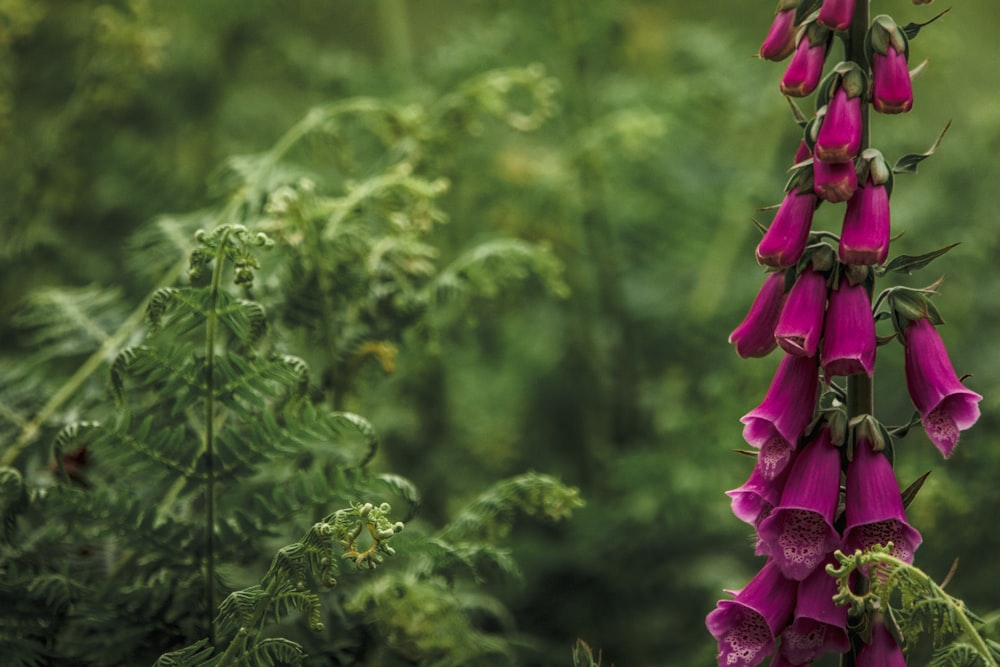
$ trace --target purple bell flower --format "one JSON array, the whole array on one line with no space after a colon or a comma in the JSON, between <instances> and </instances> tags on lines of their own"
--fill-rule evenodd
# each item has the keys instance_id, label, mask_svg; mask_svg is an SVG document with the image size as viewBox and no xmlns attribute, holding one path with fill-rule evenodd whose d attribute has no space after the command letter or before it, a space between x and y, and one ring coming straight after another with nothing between
<instances>
[{"instance_id":1,"label":"purple bell flower","mask_svg":"<svg viewBox=\"0 0 1000 667\"><path fill-rule=\"evenodd\" d=\"M796 42L796 28L795 21L796 9L798 4L797 0L780 0L776 13L766 37L759 50L759 56L763 59L774 61L782 61L795 50Z\"/></svg>"},{"instance_id":2,"label":"purple bell flower","mask_svg":"<svg viewBox=\"0 0 1000 667\"><path fill-rule=\"evenodd\" d=\"M838 588L836 580L825 571L826 564L836 563L835 559L829 557L799 584L793 623L783 630L779 654L785 656L790 665L807 665L828 653L844 653L850 650L850 642L847 634L848 606L834 604L833 598Z\"/></svg>"},{"instance_id":3,"label":"purple bell flower","mask_svg":"<svg viewBox=\"0 0 1000 667\"><path fill-rule=\"evenodd\" d=\"M923 426L929 438L945 457L949 456L958 442L960 431L970 428L980 417L979 402L982 396L964 386L957 377L939 333L928 319L909 320L904 333L906 382L911 399L920 413Z\"/></svg>"},{"instance_id":4,"label":"purple bell flower","mask_svg":"<svg viewBox=\"0 0 1000 667\"><path fill-rule=\"evenodd\" d=\"M854 162L828 163L817 159L813 163L813 170L814 190L820 198L831 203L837 203L848 201L856 191L859 186Z\"/></svg>"},{"instance_id":5,"label":"purple bell flower","mask_svg":"<svg viewBox=\"0 0 1000 667\"><path fill-rule=\"evenodd\" d=\"M814 23L801 32L797 45L780 83L781 92L786 96L797 97L804 97L810 95L817 87L821 78L826 56L830 46L832 33L827 27Z\"/></svg>"},{"instance_id":6,"label":"purple bell flower","mask_svg":"<svg viewBox=\"0 0 1000 667\"><path fill-rule=\"evenodd\" d=\"M743 437L750 445L760 449L758 464L766 477L773 478L782 471L789 462L806 425L812 420L818 387L818 363L816 358L787 355L781 361L765 397L759 405L740 419L744 424Z\"/></svg>"},{"instance_id":7,"label":"purple bell flower","mask_svg":"<svg viewBox=\"0 0 1000 667\"><path fill-rule=\"evenodd\" d=\"M889 461L882 453L874 451L868 438L862 435L856 439L853 459L848 465L846 477L844 552L851 553L858 549L865 550L876 544L884 545L893 542L893 556L912 564L914 552L922 541L920 533L910 526L907 520L896 478Z\"/></svg>"},{"instance_id":8,"label":"purple bell flower","mask_svg":"<svg viewBox=\"0 0 1000 667\"><path fill-rule=\"evenodd\" d=\"M745 318L729 336L729 342L734 344L740 357L745 358L767 356L777 345L774 333L785 297L784 292L785 276L783 272L768 274Z\"/></svg>"},{"instance_id":9,"label":"purple bell flower","mask_svg":"<svg viewBox=\"0 0 1000 667\"><path fill-rule=\"evenodd\" d=\"M755 667L761 664L765 658L775 652L775 638L790 620L796 599L796 582L784 578L777 567L769 560L743 590L736 592L733 600L720 600L716 608L706 616L706 625L709 631L719 643L718 665L729 667Z\"/></svg>"},{"instance_id":10,"label":"purple bell flower","mask_svg":"<svg viewBox=\"0 0 1000 667\"><path fill-rule=\"evenodd\" d=\"M855 0L823 0L817 22L835 31L845 31L849 28L853 18L855 7Z\"/></svg>"},{"instance_id":11,"label":"purple bell flower","mask_svg":"<svg viewBox=\"0 0 1000 667\"><path fill-rule=\"evenodd\" d=\"M890 44L885 55L876 51L873 53L872 70L872 98L873 108L880 113L889 114L907 113L912 107L913 103L912 85L906 55L898 51Z\"/></svg>"},{"instance_id":12,"label":"purple bell flower","mask_svg":"<svg viewBox=\"0 0 1000 667\"><path fill-rule=\"evenodd\" d=\"M836 163L849 162L857 156L860 149L862 130L862 108L860 96L849 96L846 87L840 86L829 101L818 132L814 151L817 159L824 162Z\"/></svg>"},{"instance_id":13,"label":"purple bell flower","mask_svg":"<svg viewBox=\"0 0 1000 667\"><path fill-rule=\"evenodd\" d=\"M790 290L773 333L777 342L788 354L811 357L817 354L823 330L824 313L826 309L827 296L826 277L809 266L798 277Z\"/></svg>"},{"instance_id":14,"label":"purple bell flower","mask_svg":"<svg viewBox=\"0 0 1000 667\"><path fill-rule=\"evenodd\" d=\"M871 376L874 368L877 338L874 319L870 300L867 290L863 284L851 285L847 279L841 279L838 289L830 291L825 323L821 356L825 379L829 382L832 377L864 373Z\"/></svg>"},{"instance_id":15,"label":"purple bell flower","mask_svg":"<svg viewBox=\"0 0 1000 667\"><path fill-rule=\"evenodd\" d=\"M833 445L829 428L824 426L816 437L806 445L796 457L784 486L780 502L758 528L764 550L787 578L801 581L810 575L840 543L841 539L833 525L840 489L840 449Z\"/></svg>"},{"instance_id":16,"label":"purple bell flower","mask_svg":"<svg viewBox=\"0 0 1000 667\"><path fill-rule=\"evenodd\" d=\"M880 619L873 624L871 641L859 650L855 664L856 667L906 667L906 660L900 648L884 623Z\"/></svg>"},{"instance_id":17,"label":"purple bell flower","mask_svg":"<svg viewBox=\"0 0 1000 667\"><path fill-rule=\"evenodd\" d=\"M795 264L801 256L807 244L814 213L818 201L811 185L807 190L801 191L795 186L785 196L774 218L757 247L756 256L760 264L777 268L784 268Z\"/></svg>"},{"instance_id":18,"label":"purple bell flower","mask_svg":"<svg viewBox=\"0 0 1000 667\"><path fill-rule=\"evenodd\" d=\"M861 185L848 202L843 223L838 251L840 261L846 264L863 265L878 265L884 263L888 255L890 227L889 193L885 184L874 184L870 178Z\"/></svg>"}]
</instances>

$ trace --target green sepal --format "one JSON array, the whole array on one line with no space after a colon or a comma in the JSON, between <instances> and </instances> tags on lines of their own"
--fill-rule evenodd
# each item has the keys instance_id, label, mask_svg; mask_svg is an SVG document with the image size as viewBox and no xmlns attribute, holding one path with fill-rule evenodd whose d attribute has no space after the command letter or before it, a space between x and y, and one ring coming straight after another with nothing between
<instances>
[{"instance_id":1,"label":"green sepal","mask_svg":"<svg viewBox=\"0 0 1000 667\"><path fill-rule=\"evenodd\" d=\"M921 425L921 417L919 411L914 411L911 415L910 419L907 423L893 427L889 433L895 437L905 437L913 427Z\"/></svg>"},{"instance_id":2,"label":"green sepal","mask_svg":"<svg viewBox=\"0 0 1000 667\"><path fill-rule=\"evenodd\" d=\"M785 98L791 108L796 124L804 128L808 124L809 120L792 97L785 96Z\"/></svg>"},{"instance_id":3,"label":"green sepal","mask_svg":"<svg viewBox=\"0 0 1000 667\"><path fill-rule=\"evenodd\" d=\"M796 25L800 25L808 20L813 20L816 18L811 15L817 12L822 3L822 0L801 0L801 1L796 9L795 22Z\"/></svg>"},{"instance_id":4,"label":"green sepal","mask_svg":"<svg viewBox=\"0 0 1000 667\"><path fill-rule=\"evenodd\" d=\"M838 88L842 87L846 90L848 97L853 98L864 95L868 87L868 79L866 74L857 63L850 61L841 61L824 77L817 88L817 96L816 107L818 111L826 106Z\"/></svg>"},{"instance_id":5,"label":"green sepal","mask_svg":"<svg viewBox=\"0 0 1000 667\"><path fill-rule=\"evenodd\" d=\"M813 171L811 163L809 165L805 165L794 170L786 183L784 190L788 194L794 187L801 193L807 193L813 191Z\"/></svg>"},{"instance_id":6,"label":"green sepal","mask_svg":"<svg viewBox=\"0 0 1000 667\"><path fill-rule=\"evenodd\" d=\"M920 163L935 153L939 147L944 136L950 127L952 121L949 121L940 133L932 146L925 152L921 154L906 154L899 158L891 170L895 173L917 173L917 168Z\"/></svg>"},{"instance_id":7,"label":"green sepal","mask_svg":"<svg viewBox=\"0 0 1000 667\"><path fill-rule=\"evenodd\" d=\"M927 21L920 23L911 22L900 28L909 40L916 37L920 30L924 27L934 22L946 14L951 11L951 7L945 9Z\"/></svg>"},{"instance_id":8,"label":"green sepal","mask_svg":"<svg viewBox=\"0 0 1000 667\"><path fill-rule=\"evenodd\" d=\"M937 250L917 256L905 255L901 255L894 258L884 266L878 269L879 277L891 272L911 275L915 271L925 268L929 264L935 259L943 255L958 245L960 243L954 243Z\"/></svg>"},{"instance_id":9,"label":"green sepal","mask_svg":"<svg viewBox=\"0 0 1000 667\"><path fill-rule=\"evenodd\" d=\"M885 295L892 315L894 327L899 335L901 343L905 340L904 333L908 322L917 320L926 319L936 326L942 324L944 320L936 307L930 300L930 296L934 293L938 283L928 288L918 289L900 287L890 288Z\"/></svg>"},{"instance_id":10,"label":"green sepal","mask_svg":"<svg viewBox=\"0 0 1000 667\"><path fill-rule=\"evenodd\" d=\"M921 489L926 480L931 473L931 471L927 471L907 486L901 493L904 510L907 509Z\"/></svg>"},{"instance_id":11,"label":"green sepal","mask_svg":"<svg viewBox=\"0 0 1000 667\"><path fill-rule=\"evenodd\" d=\"M875 17L872 21L871 26L865 37L864 50L870 64L873 60L875 51L886 56L890 43L897 53L903 53L908 61L909 55L909 46L906 33L890 16L883 14Z\"/></svg>"}]
</instances>

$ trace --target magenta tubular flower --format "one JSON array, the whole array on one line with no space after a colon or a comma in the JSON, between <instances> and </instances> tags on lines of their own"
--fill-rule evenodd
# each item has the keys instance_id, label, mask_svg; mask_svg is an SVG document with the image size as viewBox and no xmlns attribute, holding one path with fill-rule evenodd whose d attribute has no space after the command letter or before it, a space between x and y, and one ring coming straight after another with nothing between
<instances>
[{"instance_id":1,"label":"magenta tubular flower","mask_svg":"<svg viewBox=\"0 0 1000 667\"><path fill-rule=\"evenodd\" d=\"M836 564L835 559L829 557L818 567L798 587L793 623L783 631L779 654L786 657L787 664L796 665L810 664L826 653L844 653L851 649L847 633L848 606L834 604L833 598L837 591L837 581L825 571L825 564Z\"/></svg>"},{"instance_id":2,"label":"magenta tubular flower","mask_svg":"<svg viewBox=\"0 0 1000 667\"><path fill-rule=\"evenodd\" d=\"M791 289L782 309L774 334L777 343L790 355L812 357L817 354L822 333L827 297L826 276L817 272L810 266L799 275Z\"/></svg>"},{"instance_id":3,"label":"magenta tubular flower","mask_svg":"<svg viewBox=\"0 0 1000 667\"><path fill-rule=\"evenodd\" d=\"M791 59L780 83L781 92L786 96L797 97L804 97L810 95L818 86L829 47L832 34L826 27L812 24L802 32Z\"/></svg>"},{"instance_id":4,"label":"magenta tubular flower","mask_svg":"<svg viewBox=\"0 0 1000 667\"><path fill-rule=\"evenodd\" d=\"M853 18L855 7L855 0L823 0L822 6L818 15L817 22L833 30L840 31L846 31L849 27Z\"/></svg>"},{"instance_id":5,"label":"magenta tubular flower","mask_svg":"<svg viewBox=\"0 0 1000 667\"><path fill-rule=\"evenodd\" d=\"M873 624L872 635L870 643L863 645L859 652L855 663L856 667L906 667L906 660L900 648L885 625L880 619Z\"/></svg>"},{"instance_id":6,"label":"magenta tubular flower","mask_svg":"<svg viewBox=\"0 0 1000 667\"><path fill-rule=\"evenodd\" d=\"M784 268L795 264L801 256L807 244L814 213L817 203L817 197L810 187L806 192L801 192L794 186L786 195L769 227L757 247L756 256L759 263L776 268Z\"/></svg>"},{"instance_id":7,"label":"magenta tubular flower","mask_svg":"<svg viewBox=\"0 0 1000 667\"><path fill-rule=\"evenodd\" d=\"M857 156L860 149L862 129L862 109L860 96L850 97L844 86L838 88L829 102L818 133L814 149L816 158L820 161L834 163L850 162Z\"/></svg>"},{"instance_id":8,"label":"magenta tubular flower","mask_svg":"<svg viewBox=\"0 0 1000 667\"><path fill-rule=\"evenodd\" d=\"M758 465L753 470L745 483L738 488L725 492L731 499L731 504L734 515L742 521L756 527L762 516L768 514L773 507L779 503L787 474L778 475L771 477L767 477Z\"/></svg>"},{"instance_id":9,"label":"magenta tubular flower","mask_svg":"<svg viewBox=\"0 0 1000 667\"><path fill-rule=\"evenodd\" d=\"M846 477L844 551L851 554L857 549L865 550L876 544L885 545L889 542L893 543L893 555L908 563L912 563L914 553L922 540L920 533L909 525L906 518L901 495L889 460L879 452L874 452L867 437L859 436L854 447L854 457L848 466Z\"/></svg>"},{"instance_id":10,"label":"magenta tubular flower","mask_svg":"<svg viewBox=\"0 0 1000 667\"><path fill-rule=\"evenodd\" d=\"M768 562L749 583L730 600L720 600L716 608L706 616L706 626L719 645L718 664L730 667L756 667L769 655L775 652L775 638L789 621L794 607L796 595L796 583L783 577L778 569L772 562Z\"/></svg>"},{"instance_id":11,"label":"magenta tubular flower","mask_svg":"<svg viewBox=\"0 0 1000 667\"><path fill-rule=\"evenodd\" d=\"M780 363L770 387L763 401L740 420L744 425L743 436L750 445L759 448L758 465L766 478L772 479L782 472L789 462L806 425L811 421L815 406L818 383L818 364L816 358L786 355Z\"/></svg>"},{"instance_id":12,"label":"magenta tubular flower","mask_svg":"<svg viewBox=\"0 0 1000 667\"><path fill-rule=\"evenodd\" d=\"M768 275L743 321L729 336L729 342L735 344L737 352L741 358L764 357L778 345L773 334L785 299L784 290L785 276L783 272Z\"/></svg>"},{"instance_id":13,"label":"magenta tubular flower","mask_svg":"<svg viewBox=\"0 0 1000 667\"><path fill-rule=\"evenodd\" d=\"M959 380L954 370L942 340L934 325L927 318L909 321L905 330L905 369L907 385L911 399L921 415L921 421L929 438L945 457L949 456L958 442L959 432L972 426L980 416L979 402L983 396L966 388Z\"/></svg>"},{"instance_id":14,"label":"magenta tubular flower","mask_svg":"<svg viewBox=\"0 0 1000 667\"><path fill-rule=\"evenodd\" d=\"M890 226L889 194L885 184L874 184L869 178L865 183L861 185L848 202L843 223L838 251L839 258L842 263L858 265L878 265L884 263L888 255Z\"/></svg>"},{"instance_id":15,"label":"magenta tubular flower","mask_svg":"<svg viewBox=\"0 0 1000 667\"><path fill-rule=\"evenodd\" d=\"M825 322L821 358L826 381L835 376L845 376L862 373L871 376L874 368L876 349L876 330L869 296L864 284L852 285L844 278L836 290L830 292Z\"/></svg>"},{"instance_id":16,"label":"magenta tubular flower","mask_svg":"<svg viewBox=\"0 0 1000 667\"><path fill-rule=\"evenodd\" d=\"M875 111L886 114L895 114L907 112L912 108L913 102L912 85L905 54L897 51L893 45L889 43L886 54L882 54L877 51L873 52L872 71L872 101Z\"/></svg>"},{"instance_id":17,"label":"magenta tubular flower","mask_svg":"<svg viewBox=\"0 0 1000 667\"><path fill-rule=\"evenodd\" d=\"M858 183L856 169L853 162L829 163L818 160L813 161L814 190L820 198L831 203L837 203L848 201L858 189Z\"/></svg>"},{"instance_id":18,"label":"magenta tubular flower","mask_svg":"<svg viewBox=\"0 0 1000 667\"><path fill-rule=\"evenodd\" d=\"M812 573L840 543L840 536L833 526L840 488L840 449L832 444L829 428L824 427L814 439L804 446L792 465L779 503L759 527L759 533L765 553L770 555L785 577L801 581Z\"/></svg>"},{"instance_id":19,"label":"magenta tubular flower","mask_svg":"<svg viewBox=\"0 0 1000 667\"><path fill-rule=\"evenodd\" d=\"M759 50L759 56L764 59L774 61L784 60L795 48L796 27L795 18L797 2L780 2L775 16L766 37Z\"/></svg>"}]
</instances>

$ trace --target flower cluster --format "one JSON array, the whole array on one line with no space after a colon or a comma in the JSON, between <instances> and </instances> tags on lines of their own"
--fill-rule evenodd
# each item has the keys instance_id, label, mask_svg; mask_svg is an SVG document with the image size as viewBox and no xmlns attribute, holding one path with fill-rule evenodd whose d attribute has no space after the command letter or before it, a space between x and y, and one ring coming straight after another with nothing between
<instances>
[{"instance_id":1,"label":"flower cluster","mask_svg":"<svg viewBox=\"0 0 1000 667\"><path fill-rule=\"evenodd\" d=\"M903 497L893 470L890 430L874 419L871 406L849 401L848 391L871 381L879 342L874 311L885 308L905 349L906 386L928 437L946 458L952 453L961 432L978 420L981 396L965 387L956 374L936 328L942 320L928 299L932 290L888 289L873 304L874 279L886 271L890 239L890 200L894 172L880 152L867 146L868 109L887 114L908 112L914 103L908 67L910 35L886 15L870 20L867 0L780 0L774 20L758 55L770 61L791 58L779 87L787 97L817 96L813 119L802 119L803 135L784 197L756 249L756 259L768 272L749 312L728 338L741 357L763 357L780 348L782 357L764 399L742 418L744 439L756 452L756 462L745 484L729 492L734 514L756 530L756 554L767 558L757 575L707 616L706 625L719 644L719 665L754 667L773 655L771 665L807 665L825 654L851 651L847 609L833 603L836 582L826 571L836 550L852 552L891 543L893 556L910 563L922 537L907 521ZM900 647L879 620L868 619L870 639L856 653L857 666L904 664ZM834 245L812 229L815 209L823 203L844 205L841 232ZM834 40L843 39L847 58L822 75ZM868 30L863 45L856 44L859 26ZM847 392L836 383L842 377L850 378Z\"/></svg>"}]
</instances>

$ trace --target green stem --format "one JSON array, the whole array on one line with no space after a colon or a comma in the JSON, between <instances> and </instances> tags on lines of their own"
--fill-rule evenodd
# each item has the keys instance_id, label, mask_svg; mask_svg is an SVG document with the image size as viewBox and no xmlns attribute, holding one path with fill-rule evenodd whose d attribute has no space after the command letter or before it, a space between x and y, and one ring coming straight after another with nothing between
<instances>
[{"instance_id":1,"label":"green stem","mask_svg":"<svg viewBox=\"0 0 1000 667\"><path fill-rule=\"evenodd\" d=\"M273 577L262 597L256 604L250 620L247 624L239 629L236 635L227 647L220 661L215 667L228 667L234 664L244 654L252 634L256 640L261 634L260 626L266 613L270 607L270 603L277 594L280 586L280 577Z\"/></svg>"},{"instance_id":2,"label":"green stem","mask_svg":"<svg viewBox=\"0 0 1000 667\"><path fill-rule=\"evenodd\" d=\"M214 260L213 271L206 317L205 352L205 438L204 451L206 480L205 509L205 563L206 581L205 602L206 606L208 634L214 644L216 640L214 622L216 605L214 588L215 570L214 530L215 516L214 424L215 418L214 388L215 342L218 319L217 307L226 249L230 230L226 229L220 237Z\"/></svg>"},{"instance_id":3,"label":"green stem","mask_svg":"<svg viewBox=\"0 0 1000 667\"><path fill-rule=\"evenodd\" d=\"M864 71L868 71L867 57L864 50L865 36L870 26L870 0L857 0L853 18L844 42L846 59L859 65ZM847 398L846 403L848 422L858 416L867 414L874 415L873 377L861 373L847 377ZM859 151L863 151L869 147L871 134L870 129L870 108L867 100L863 100L862 109L862 130L861 143ZM856 659L852 649L841 656L840 667L855 667ZM869 297L873 290L873 285L869 284Z\"/></svg>"}]
</instances>

